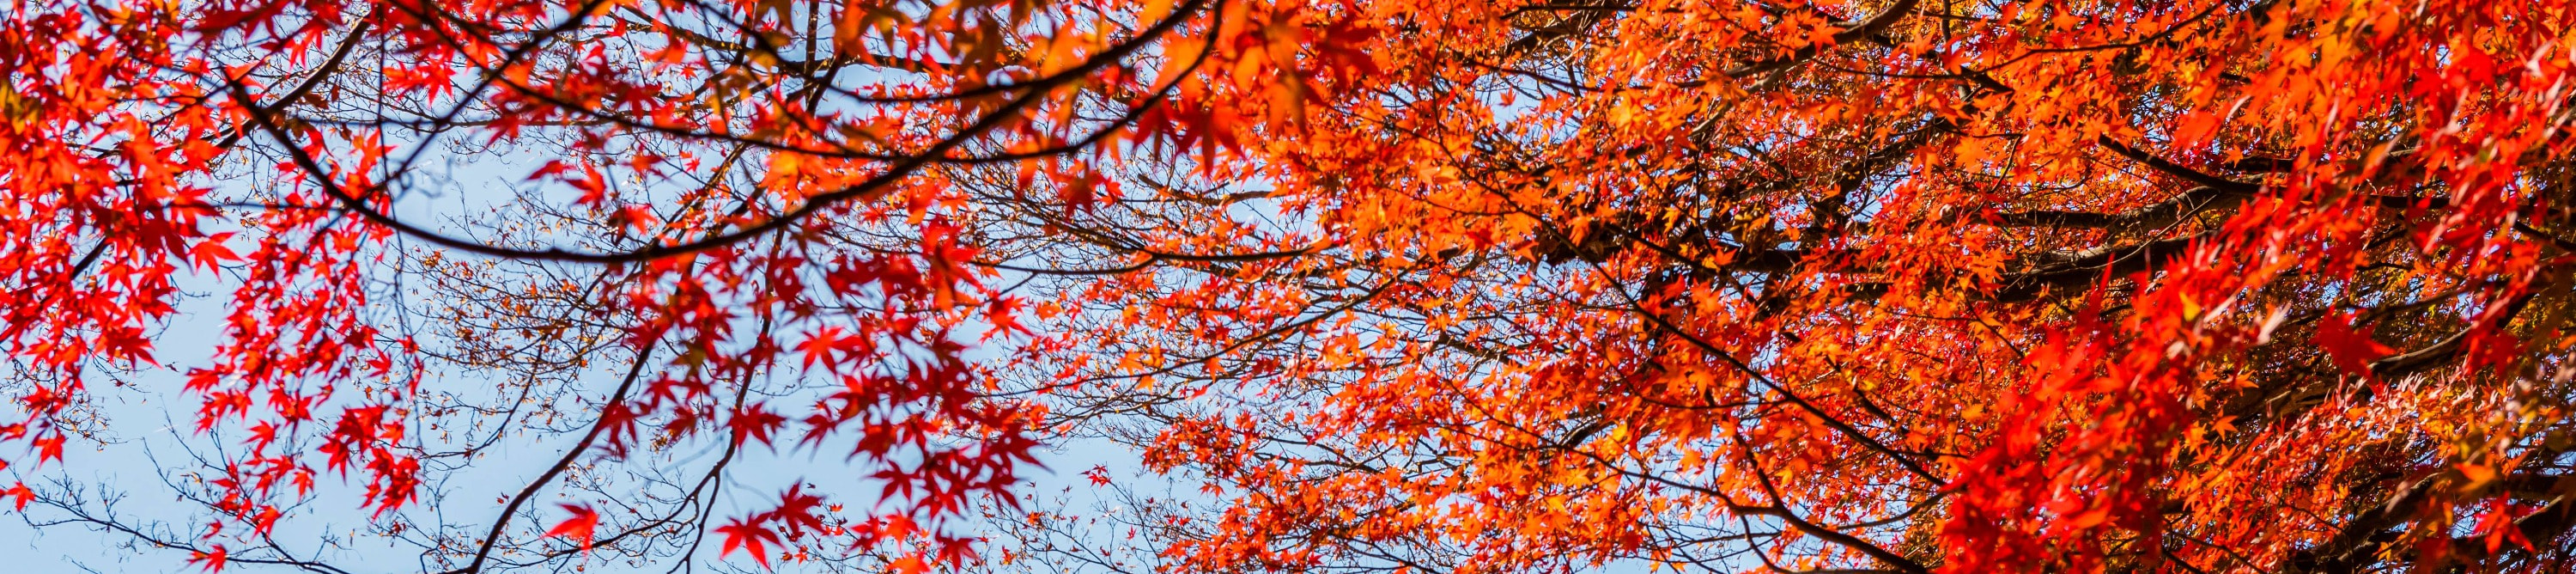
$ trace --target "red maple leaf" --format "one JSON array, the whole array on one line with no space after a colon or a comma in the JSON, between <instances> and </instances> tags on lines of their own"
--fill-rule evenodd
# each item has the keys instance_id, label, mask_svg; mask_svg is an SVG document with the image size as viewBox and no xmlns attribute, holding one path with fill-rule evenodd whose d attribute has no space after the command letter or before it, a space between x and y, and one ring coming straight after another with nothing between
<instances>
[{"instance_id":1,"label":"red maple leaf","mask_svg":"<svg viewBox=\"0 0 2576 574\"><path fill-rule=\"evenodd\" d=\"M748 551L765 569L770 567L767 558L767 544L779 541L778 535L754 521L736 519L729 524L715 530L724 537L719 557L727 556L738 548Z\"/></svg>"},{"instance_id":2,"label":"red maple leaf","mask_svg":"<svg viewBox=\"0 0 2576 574\"><path fill-rule=\"evenodd\" d=\"M823 498L802 492L803 484L798 484L782 495L782 505L769 515L778 520L792 533L799 533L809 529L818 530L824 526L823 521L813 511L822 504Z\"/></svg>"},{"instance_id":3,"label":"red maple leaf","mask_svg":"<svg viewBox=\"0 0 2576 574\"><path fill-rule=\"evenodd\" d=\"M2396 350L2374 340L2371 336L2372 328L2368 326L2354 328L2351 323L2352 316L2345 314L2332 314L2320 321L2313 340L2337 365L2349 373L2357 375L2367 374L2371 363L2379 359L2395 354Z\"/></svg>"},{"instance_id":4,"label":"red maple leaf","mask_svg":"<svg viewBox=\"0 0 2576 574\"><path fill-rule=\"evenodd\" d=\"M14 505L15 509L22 512L34 496L33 492L21 481L6 489L0 489L0 496L14 497L16 499Z\"/></svg>"},{"instance_id":5,"label":"red maple leaf","mask_svg":"<svg viewBox=\"0 0 2576 574\"><path fill-rule=\"evenodd\" d=\"M748 440L755 440L762 444L769 444L772 440L771 434L786 422L785 417L767 410L761 405L755 404L740 409L726 423L733 430L732 441L733 445L739 447Z\"/></svg>"},{"instance_id":6,"label":"red maple leaf","mask_svg":"<svg viewBox=\"0 0 2576 574\"><path fill-rule=\"evenodd\" d=\"M192 564L200 564L204 570L211 573L221 571L228 558L228 550L223 546L218 544L212 546L212 550L202 551L191 551L188 562Z\"/></svg>"},{"instance_id":7,"label":"red maple leaf","mask_svg":"<svg viewBox=\"0 0 2576 574\"><path fill-rule=\"evenodd\" d=\"M908 554L892 561L890 565L890 571L896 574L920 574L928 570L928 564L917 554Z\"/></svg>"},{"instance_id":8,"label":"red maple leaf","mask_svg":"<svg viewBox=\"0 0 2576 574\"><path fill-rule=\"evenodd\" d=\"M193 265L210 270L217 269L222 262L243 260L239 255L224 244L234 233L227 232L210 235L190 249L190 260Z\"/></svg>"},{"instance_id":9,"label":"red maple leaf","mask_svg":"<svg viewBox=\"0 0 2576 574\"><path fill-rule=\"evenodd\" d=\"M597 513L586 506L570 504L560 505L572 515L549 530L545 536L550 537L563 536L577 541L585 552L591 551L594 531L598 521Z\"/></svg>"}]
</instances>

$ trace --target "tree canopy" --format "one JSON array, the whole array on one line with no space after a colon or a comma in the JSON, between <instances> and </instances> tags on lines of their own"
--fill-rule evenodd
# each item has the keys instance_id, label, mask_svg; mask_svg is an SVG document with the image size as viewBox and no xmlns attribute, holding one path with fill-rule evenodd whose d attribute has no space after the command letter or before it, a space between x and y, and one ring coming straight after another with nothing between
<instances>
[{"instance_id":1,"label":"tree canopy","mask_svg":"<svg viewBox=\"0 0 2576 574\"><path fill-rule=\"evenodd\" d=\"M2551 0L1533 1L1330 0L12 0L0 14L0 389L0 501L41 528L82 529L218 570L377 572L390 551L431 572L724 568L911 573L929 571L1503 574L1634 568L1696 572L2567 572L2576 560L2576 228L2576 9ZM1104 506L1093 512L1029 493L1042 453L1069 445L1128 448L1143 474L1073 469ZM64 470L146 457L181 508L139 513ZM142 396L188 401L166 424ZM177 454L136 442L162 424Z\"/></svg>"}]
</instances>

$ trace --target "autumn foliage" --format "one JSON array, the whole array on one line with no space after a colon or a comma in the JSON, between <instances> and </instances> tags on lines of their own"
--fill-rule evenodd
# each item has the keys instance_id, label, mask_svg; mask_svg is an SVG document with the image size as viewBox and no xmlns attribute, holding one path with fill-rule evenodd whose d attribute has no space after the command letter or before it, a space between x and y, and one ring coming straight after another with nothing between
<instances>
[{"instance_id":1,"label":"autumn foliage","mask_svg":"<svg viewBox=\"0 0 2576 574\"><path fill-rule=\"evenodd\" d=\"M1616 567L1718 572L2567 572L2576 562L2576 216L2576 9L2550 0L1768 1L1094 0L15 0L0 38L0 302L11 410L0 410L0 496L32 523L99 529L221 569L347 570L348 542L282 540L321 526L353 528L451 573L714 562L784 570L1112 572L1562 572ZM186 460L158 458L190 513L146 529L55 471L118 456L134 426L116 396L184 397ZM1144 474L1083 473L1110 515L1022 501L1047 445L1128 446ZM738 491L778 456L819 462L791 483Z\"/></svg>"}]
</instances>

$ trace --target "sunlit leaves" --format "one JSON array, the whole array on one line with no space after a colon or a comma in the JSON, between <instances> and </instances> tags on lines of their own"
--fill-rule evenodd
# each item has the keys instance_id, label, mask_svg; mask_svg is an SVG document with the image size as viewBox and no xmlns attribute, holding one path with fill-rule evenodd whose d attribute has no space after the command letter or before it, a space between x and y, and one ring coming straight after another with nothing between
<instances>
[{"instance_id":1,"label":"sunlit leaves","mask_svg":"<svg viewBox=\"0 0 2576 574\"><path fill-rule=\"evenodd\" d=\"M2331 557L2341 566L2487 560L2528 571L2552 566L2508 541L2479 489L2450 489L2389 508L2391 491L2461 460L2558 475L2565 451L2541 444L2570 414L2558 292L2569 239L2505 222L2566 218L2568 13L2521 3L1943 3L1898 1L1782 7L1749 3L1262 6L1228 6L1210 68L1142 125L1177 126L1139 142L1192 161L1152 175L1166 202L1049 221L1101 237L1066 241L1154 263L1147 277L1070 281L1049 325L1074 329L1056 366L1078 421L1134 433L1150 467L1196 478L1226 502L1162 533L1181 569L1291 571L1375 567L1548 572L1626 558L1689 568L2000 571L2263 571ZM2400 526L2419 546L2364 541ZM1265 202L1251 215L1234 209L1237 194ZM2452 541L2449 524L2485 537ZM1195 261L1166 254L1242 254Z\"/></svg>"}]
</instances>

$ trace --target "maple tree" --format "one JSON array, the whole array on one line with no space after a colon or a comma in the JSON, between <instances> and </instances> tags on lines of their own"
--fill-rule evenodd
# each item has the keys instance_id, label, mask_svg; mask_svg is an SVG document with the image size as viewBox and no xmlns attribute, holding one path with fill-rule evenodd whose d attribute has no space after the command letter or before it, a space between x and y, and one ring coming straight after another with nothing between
<instances>
[{"instance_id":1,"label":"maple tree","mask_svg":"<svg viewBox=\"0 0 2576 574\"><path fill-rule=\"evenodd\" d=\"M93 527L142 546L179 549L209 571L252 564L344 572L348 539L280 540L280 532L357 531L419 553L423 569L460 573L562 567L584 560L719 557L904 565L956 562L971 548L947 523L976 495L1010 486L1032 457L1035 404L986 396L965 353L974 342L1026 336L953 217L965 189L950 181L991 168L1042 174L1074 193L1101 180L1085 158L1109 154L1198 61L1168 47L1215 26L1210 2L1160 3L541 1L398 2L273 0L11 2L0 38L0 121L5 331L16 412L0 438L29 451L0 461L18 475L67 461L66 443L125 444L99 389L173 379L196 404L186 462L164 467L168 487L198 511L174 524L118 512L113 495L69 480L12 483L13 509L51 508L40 524ZM829 489L793 483L746 495L739 463L761 449L846 459ZM218 332L203 360L165 350ZM504 454L520 446L552 450L542 462ZM317 510L326 499L365 518ZM487 504L477 490L510 484Z\"/></svg>"},{"instance_id":2,"label":"maple tree","mask_svg":"<svg viewBox=\"0 0 2576 574\"><path fill-rule=\"evenodd\" d=\"M680 556L908 572L968 564L971 514L996 513L997 567L1123 571L1568 571L1622 562L1701 571L2565 571L2576 554L2576 366L2569 365L2569 146L2576 12L2549 1L1537 2L825 2L692 0L21 2L0 34L3 309L21 420L0 427L10 471L70 461L64 447L113 422L92 398L158 367L188 290L220 284L222 340L183 377L210 452L182 491L212 522L185 532L137 529L69 483L10 488L17 504L189 553L207 568L271 565L340 571L278 529L337 517L314 498L353 498L371 534L412 544L435 571L468 572ZM1007 502L1041 440L1122 442L1196 494L1143 496L1104 472L1086 476L1125 504L1124 537L1092 542L1069 511ZM847 454L865 480L797 482L740 509L716 503L752 450ZM461 478L513 484L493 508L430 486ZM563 449L541 467L494 467L511 443ZM509 170L518 188L493 190L455 162Z\"/></svg>"},{"instance_id":3,"label":"maple tree","mask_svg":"<svg viewBox=\"0 0 2576 574\"><path fill-rule=\"evenodd\" d=\"M2570 10L2548 2L1713 2L1350 3L1318 19L1369 33L1368 62L1347 80L1316 45L1316 75L1284 102L1254 77L1209 84L1238 98L1237 158L1195 166L1206 184L1074 222L1160 264L1109 280L1062 283L1056 372L1028 384L1066 386L1051 412L1089 435L1134 446L1184 491L1121 493L1113 517L1048 514L1012 531L1039 570L1068 564L1095 571L1558 572L1600 567L1781 572L2165 572L2566 571L2576 546L2567 318ZM1245 254L1205 263L1167 254Z\"/></svg>"}]
</instances>

